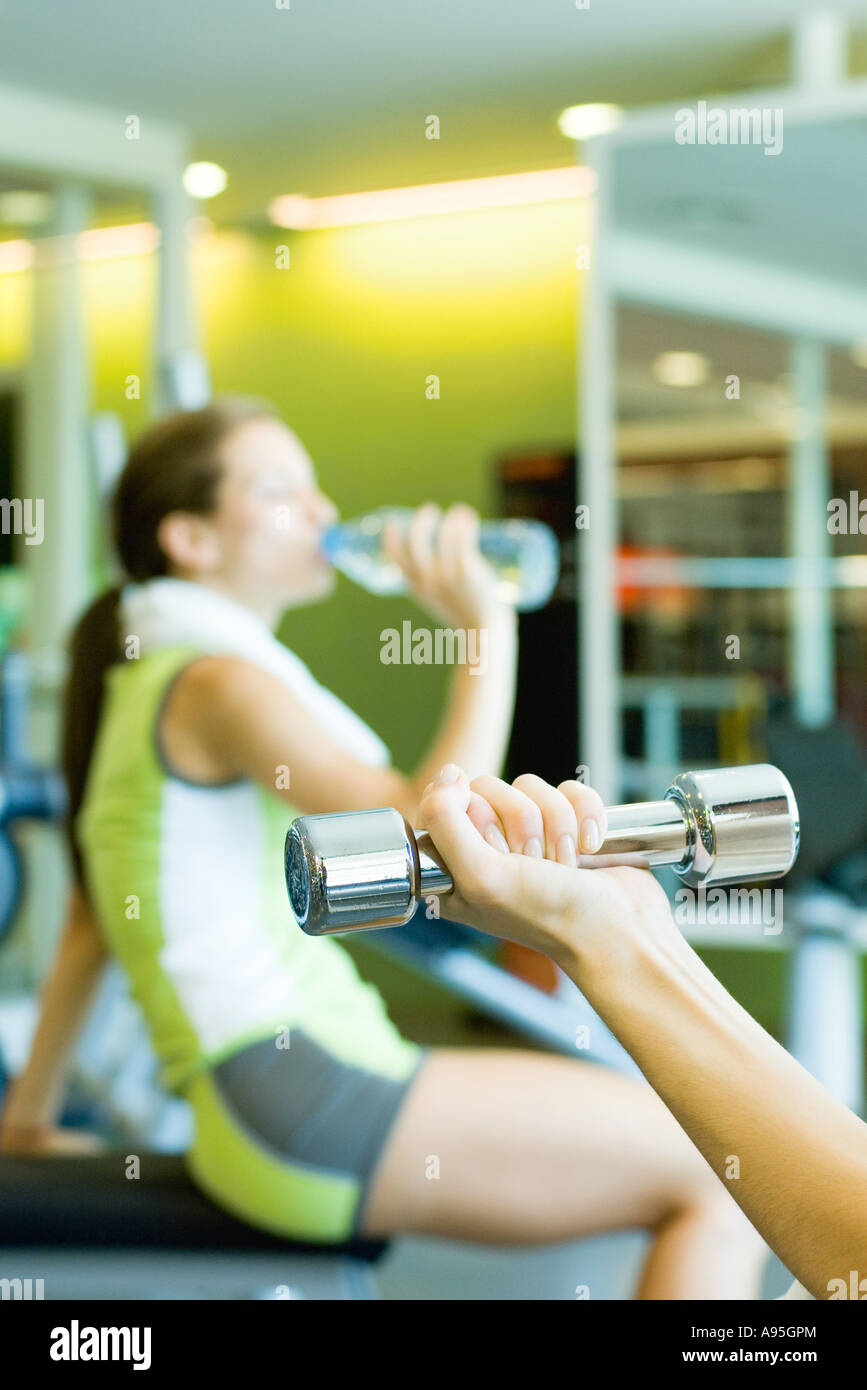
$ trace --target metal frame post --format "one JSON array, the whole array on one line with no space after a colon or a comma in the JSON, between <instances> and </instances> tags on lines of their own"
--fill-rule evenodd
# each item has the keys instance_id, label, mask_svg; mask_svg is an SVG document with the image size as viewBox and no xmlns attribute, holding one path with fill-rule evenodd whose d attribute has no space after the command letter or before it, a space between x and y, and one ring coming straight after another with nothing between
<instances>
[{"instance_id":1,"label":"metal frame post","mask_svg":"<svg viewBox=\"0 0 867 1390\"><path fill-rule=\"evenodd\" d=\"M816 561L827 561L831 551L831 539L827 527L827 505L830 495L831 474L827 435L827 354L825 345L815 340L798 338L791 344L791 363L796 405L791 439L787 526L789 551L795 562L796 580L789 593L789 682L798 719L807 726L820 726L833 717L835 703L833 589L815 582Z\"/></svg>"},{"instance_id":2,"label":"metal frame post","mask_svg":"<svg viewBox=\"0 0 867 1390\"><path fill-rule=\"evenodd\" d=\"M611 201L611 147L609 137L600 137L588 143L586 161L595 170L597 185L591 207L590 266L581 285L579 312L580 331L578 352L579 404L576 500L589 508L589 527L576 532L576 571L578 586L579 717L580 743L577 761L589 766L589 780L609 804L618 800L620 747L619 630L615 598L617 527L615 428L616 411L615 302L609 267L612 214Z\"/></svg>"}]
</instances>

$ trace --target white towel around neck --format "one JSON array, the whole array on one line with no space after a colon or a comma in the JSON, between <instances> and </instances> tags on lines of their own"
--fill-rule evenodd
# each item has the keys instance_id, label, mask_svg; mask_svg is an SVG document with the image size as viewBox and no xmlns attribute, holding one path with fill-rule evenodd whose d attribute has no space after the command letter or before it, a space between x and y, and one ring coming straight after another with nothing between
<instances>
[{"instance_id":1,"label":"white towel around neck","mask_svg":"<svg viewBox=\"0 0 867 1390\"><path fill-rule=\"evenodd\" d=\"M210 654L231 654L247 660L273 674L300 700L334 741L361 761L378 767L390 763L390 751L376 733L338 697L318 683L304 662L278 640L259 616L242 604L203 585L171 577L159 577L140 583L129 583L121 590L120 613L121 641L132 635L138 638L142 657L172 646L190 645Z\"/></svg>"}]
</instances>

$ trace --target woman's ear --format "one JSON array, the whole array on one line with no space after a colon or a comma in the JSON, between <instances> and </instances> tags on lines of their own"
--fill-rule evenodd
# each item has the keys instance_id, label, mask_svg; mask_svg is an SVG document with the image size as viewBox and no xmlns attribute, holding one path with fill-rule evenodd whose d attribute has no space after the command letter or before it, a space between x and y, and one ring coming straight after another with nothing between
<instances>
[{"instance_id":1,"label":"woman's ear","mask_svg":"<svg viewBox=\"0 0 867 1390\"><path fill-rule=\"evenodd\" d=\"M174 511L161 518L156 531L157 542L168 560L170 568L197 574L213 572L221 564L222 552L218 536L206 518L188 512Z\"/></svg>"}]
</instances>

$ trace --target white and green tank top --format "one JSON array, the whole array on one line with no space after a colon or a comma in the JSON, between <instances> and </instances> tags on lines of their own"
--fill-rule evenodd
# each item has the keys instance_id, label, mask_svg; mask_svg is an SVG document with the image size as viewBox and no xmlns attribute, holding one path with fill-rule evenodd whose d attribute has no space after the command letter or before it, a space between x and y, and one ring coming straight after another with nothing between
<instances>
[{"instance_id":1,"label":"white and green tank top","mask_svg":"<svg viewBox=\"0 0 867 1390\"><path fill-rule=\"evenodd\" d=\"M335 938L309 938L296 926L287 897L283 871L283 841L295 810L249 779L218 786L190 783L170 771L159 747L158 721L171 682L186 664L203 654L194 646L173 646L115 665L106 673L103 709L77 827L88 887L108 945L128 975L132 993L142 1007L167 1088L180 1093L192 1076L251 1042L276 1035L297 1025L344 1061L398 1079L408 1075L416 1064L419 1048L399 1036L376 989L362 981L351 958Z\"/></svg>"}]
</instances>

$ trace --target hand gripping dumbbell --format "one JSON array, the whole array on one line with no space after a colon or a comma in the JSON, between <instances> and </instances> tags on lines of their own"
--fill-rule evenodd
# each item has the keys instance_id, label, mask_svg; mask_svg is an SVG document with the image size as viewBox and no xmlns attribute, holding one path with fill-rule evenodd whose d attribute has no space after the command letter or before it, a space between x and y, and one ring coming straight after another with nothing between
<instances>
[{"instance_id":1,"label":"hand gripping dumbbell","mask_svg":"<svg viewBox=\"0 0 867 1390\"><path fill-rule=\"evenodd\" d=\"M781 771L767 764L682 773L669 788L663 800L607 808L607 837L596 854L582 856L581 867L605 867L615 864L670 865L688 886L748 882L781 877L793 866L799 844L799 814L791 786ZM449 872L425 831L414 831L399 812L389 807L368 810L297 817L290 827L285 840L285 873L290 902L298 924L310 936L406 924L422 897L447 894L454 887Z\"/></svg>"}]
</instances>

